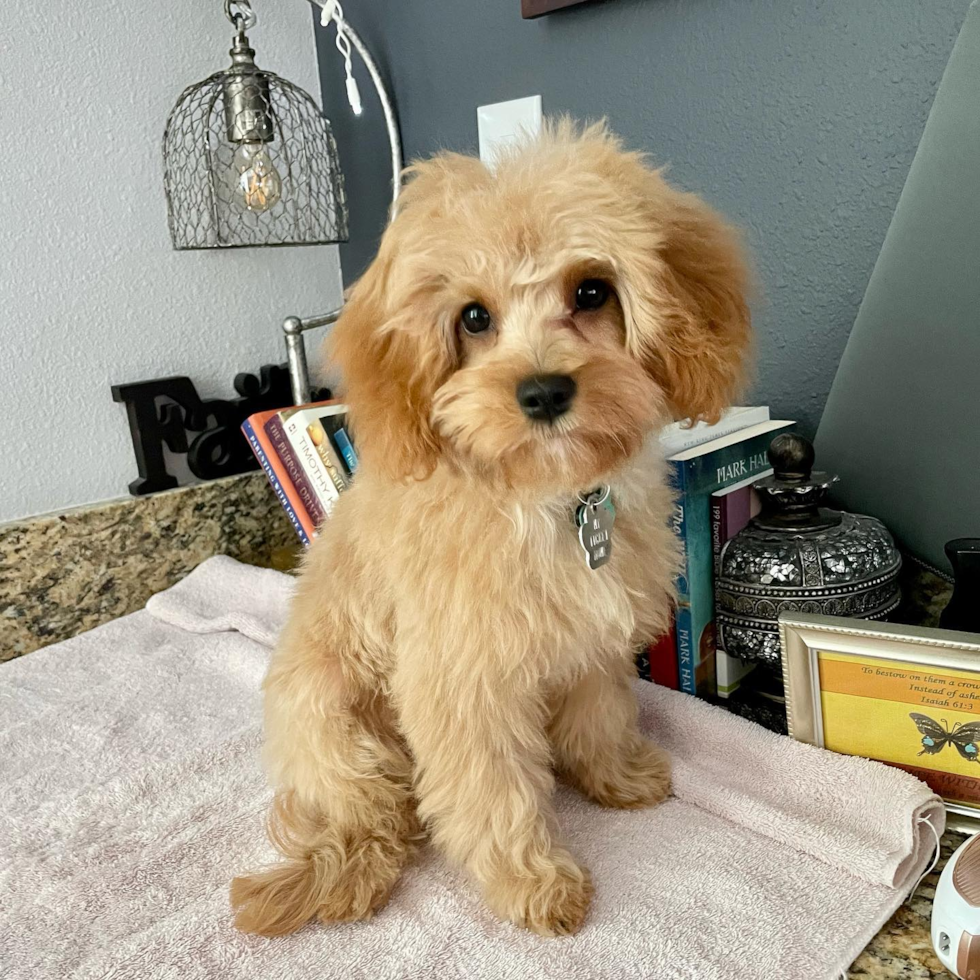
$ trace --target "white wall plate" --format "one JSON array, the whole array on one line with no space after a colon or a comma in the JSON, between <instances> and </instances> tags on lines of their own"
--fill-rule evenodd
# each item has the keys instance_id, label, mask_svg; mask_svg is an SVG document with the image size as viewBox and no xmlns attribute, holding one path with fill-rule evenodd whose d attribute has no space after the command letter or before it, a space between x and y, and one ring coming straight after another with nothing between
<instances>
[{"instance_id":1,"label":"white wall plate","mask_svg":"<svg viewBox=\"0 0 980 980\"><path fill-rule=\"evenodd\" d=\"M480 158L487 166L492 166L498 150L514 143L526 136L535 136L540 132L542 124L542 100L540 95L527 97L478 107L477 114Z\"/></svg>"}]
</instances>

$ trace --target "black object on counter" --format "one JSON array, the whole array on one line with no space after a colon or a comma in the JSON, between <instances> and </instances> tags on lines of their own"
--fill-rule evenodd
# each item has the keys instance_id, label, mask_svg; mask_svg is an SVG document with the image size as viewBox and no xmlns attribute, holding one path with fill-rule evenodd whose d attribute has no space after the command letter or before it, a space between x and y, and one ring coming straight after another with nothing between
<instances>
[{"instance_id":1,"label":"black object on counter","mask_svg":"<svg viewBox=\"0 0 980 980\"><path fill-rule=\"evenodd\" d=\"M957 538L946 543L945 552L952 566L955 578L953 595L940 616L940 627L947 629L980 633L980 538Z\"/></svg>"},{"instance_id":2,"label":"black object on counter","mask_svg":"<svg viewBox=\"0 0 980 980\"><path fill-rule=\"evenodd\" d=\"M239 427L245 419L256 412L287 407L293 403L287 365L263 365L257 376L244 372L235 375L234 388L240 397L232 399L202 399L189 377L177 376L110 386L114 402L125 403L139 476L128 485L131 495L142 495L176 487L179 479L168 471L164 448L175 454L186 454L188 469L200 480L216 479L258 469L259 465ZM313 402L331 398L329 389L318 389L313 394Z\"/></svg>"}]
</instances>

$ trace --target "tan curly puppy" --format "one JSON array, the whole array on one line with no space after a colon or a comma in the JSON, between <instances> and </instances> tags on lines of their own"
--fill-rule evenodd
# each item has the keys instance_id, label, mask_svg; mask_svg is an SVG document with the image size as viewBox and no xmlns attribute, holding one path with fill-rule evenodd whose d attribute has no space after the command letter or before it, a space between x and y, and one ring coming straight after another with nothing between
<instances>
[{"instance_id":1,"label":"tan curly puppy","mask_svg":"<svg viewBox=\"0 0 980 980\"><path fill-rule=\"evenodd\" d=\"M265 683L266 761L277 793L269 833L286 861L233 883L231 895L239 929L269 935L293 931L315 916L327 922L367 918L385 902L425 828L439 849L465 867L495 913L544 935L574 932L585 918L592 890L589 874L562 845L551 802L556 770L603 806L638 807L659 803L669 792L669 761L637 732L632 680L637 645L662 633L668 621L676 557L669 521L672 500L651 434L669 419L716 417L735 391L749 334L745 270L735 234L695 196L678 192L600 125L580 131L563 121L489 171L476 159L445 153L415 167L373 264L354 288L331 341L343 374L361 461L356 479L309 550L290 615ZM586 517L605 513L590 560L575 520L582 499L594 502ZM609 508L596 502L608 487L616 515L608 541Z\"/></svg>"}]
</instances>

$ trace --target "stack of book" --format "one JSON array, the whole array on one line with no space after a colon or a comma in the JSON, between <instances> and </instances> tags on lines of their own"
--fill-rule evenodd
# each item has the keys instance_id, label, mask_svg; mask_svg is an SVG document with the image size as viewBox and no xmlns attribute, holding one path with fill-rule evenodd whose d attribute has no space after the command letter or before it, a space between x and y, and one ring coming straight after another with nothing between
<instances>
[{"instance_id":1,"label":"stack of book","mask_svg":"<svg viewBox=\"0 0 980 980\"><path fill-rule=\"evenodd\" d=\"M348 487L357 467L357 454L347 430L347 406L334 400L252 414L242 425L242 430L303 544L308 545L331 510L337 498Z\"/></svg>"},{"instance_id":2,"label":"stack of book","mask_svg":"<svg viewBox=\"0 0 980 980\"><path fill-rule=\"evenodd\" d=\"M752 483L771 473L767 453L771 440L794 423L786 420L771 420L768 407L733 407L713 427L700 424L684 430L678 423L665 429L659 442L669 464L677 496L673 525L682 547L682 567L677 582L678 603L671 632L646 650L640 662L640 675L669 687L708 698L729 696L752 668L717 649L714 622L715 572L724 544L742 529L759 509Z\"/></svg>"}]
</instances>

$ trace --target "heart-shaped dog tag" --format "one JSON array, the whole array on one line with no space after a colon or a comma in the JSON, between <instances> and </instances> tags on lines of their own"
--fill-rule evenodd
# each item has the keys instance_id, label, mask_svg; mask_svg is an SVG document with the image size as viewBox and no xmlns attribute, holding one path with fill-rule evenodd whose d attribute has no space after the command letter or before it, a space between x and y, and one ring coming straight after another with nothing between
<instances>
[{"instance_id":1,"label":"heart-shaped dog tag","mask_svg":"<svg viewBox=\"0 0 980 980\"><path fill-rule=\"evenodd\" d=\"M615 513L610 497L610 491L607 486L592 492L578 509L576 519L579 526L579 539L586 556L586 561L590 569L595 570L610 561L612 544L612 533L615 517Z\"/></svg>"}]
</instances>

